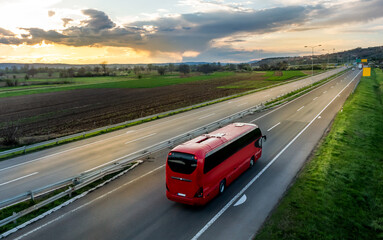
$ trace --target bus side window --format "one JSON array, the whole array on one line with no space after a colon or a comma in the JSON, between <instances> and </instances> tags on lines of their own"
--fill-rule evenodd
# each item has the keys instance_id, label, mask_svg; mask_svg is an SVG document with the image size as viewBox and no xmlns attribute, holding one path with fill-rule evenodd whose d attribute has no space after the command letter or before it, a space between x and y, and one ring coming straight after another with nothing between
<instances>
[{"instance_id":1,"label":"bus side window","mask_svg":"<svg viewBox=\"0 0 383 240\"><path fill-rule=\"evenodd\" d=\"M257 138L259 139L255 141L255 147L260 148L262 148L262 137L259 137L261 138Z\"/></svg>"}]
</instances>

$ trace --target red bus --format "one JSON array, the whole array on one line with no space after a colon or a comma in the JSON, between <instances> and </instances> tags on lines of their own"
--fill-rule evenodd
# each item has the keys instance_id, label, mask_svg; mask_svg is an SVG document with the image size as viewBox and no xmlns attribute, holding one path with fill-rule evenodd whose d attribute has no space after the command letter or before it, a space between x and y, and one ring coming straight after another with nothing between
<instances>
[{"instance_id":1,"label":"red bus","mask_svg":"<svg viewBox=\"0 0 383 240\"><path fill-rule=\"evenodd\" d=\"M262 136L261 131L256 124L242 123L233 123L217 130L209 134L203 135L177 146L169 152L166 164L166 195L169 200L192 205L204 205L213 198L224 191L227 186L260 158L262 153L262 141L266 140L266 136Z\"/></svg>"}]
</instances>

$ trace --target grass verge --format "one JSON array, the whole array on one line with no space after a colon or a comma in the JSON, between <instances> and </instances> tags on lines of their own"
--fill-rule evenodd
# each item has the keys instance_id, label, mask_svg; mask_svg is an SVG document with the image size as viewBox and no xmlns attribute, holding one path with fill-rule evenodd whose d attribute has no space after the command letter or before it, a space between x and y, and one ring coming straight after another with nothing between
<instances>
[{"instance_id":1,"label":"grass verge","mask_svg":"<svg viewBox=\"0 0 383 240\"><path fill-rule=\"evenodd\" d=\"M375 69L371 77L363 77L354 94L350 96L343 107L343 111L339 113L335 119L330 133L326 136L314 155L301 172L293 186L288 190L285 196L254 239L383 239L383 136L382 132L383 120L383 70Z\"/></svg>"}]
</instances>

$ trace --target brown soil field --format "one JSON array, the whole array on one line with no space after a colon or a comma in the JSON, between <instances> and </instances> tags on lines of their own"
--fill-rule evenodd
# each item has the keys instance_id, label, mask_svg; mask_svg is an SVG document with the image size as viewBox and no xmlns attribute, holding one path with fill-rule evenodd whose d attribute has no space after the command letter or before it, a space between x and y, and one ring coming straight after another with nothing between
<instances>
[{"instance_id":1,"label":"brown soil field","mask_svg":"<svg viewBox=\"0 0 383 240\"><path fill-rule=\"evenodd\" d=\"M225 89L216 87L230 84L239 80L235 78L224 78L155 88L127 89L87 89L38 94L4 98L0 98L0 136L4 136L5 131L17 127L17 134L20 139L20 144L28 144L65 135L71 134L142 117L191 105L249 90L250 89Z\"/></svg>"}]
</instances>

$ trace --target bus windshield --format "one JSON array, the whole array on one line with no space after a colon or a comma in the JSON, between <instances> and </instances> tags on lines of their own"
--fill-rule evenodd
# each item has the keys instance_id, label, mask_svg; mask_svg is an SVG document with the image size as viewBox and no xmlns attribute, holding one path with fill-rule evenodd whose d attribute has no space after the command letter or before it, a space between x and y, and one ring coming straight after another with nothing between
<instances>
[{"instance_id":1,"label":"bus windshield","mask_svg":"<svg viewBox=\"0 0 383 240\"><path fill-rule=\"evenodd\" d=\"M173 172L181 173L186 174L191 174L196 169L197 165L197 160L194 155L190 154L183 153L177 152L170 152L168 158L168 165Z\"/></svg>"}]
</instances>

